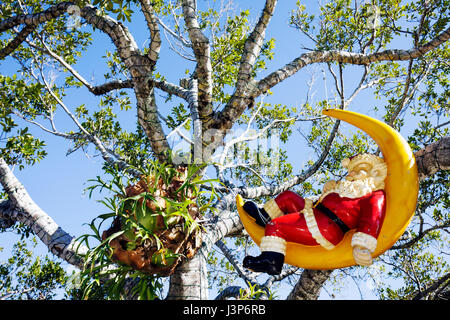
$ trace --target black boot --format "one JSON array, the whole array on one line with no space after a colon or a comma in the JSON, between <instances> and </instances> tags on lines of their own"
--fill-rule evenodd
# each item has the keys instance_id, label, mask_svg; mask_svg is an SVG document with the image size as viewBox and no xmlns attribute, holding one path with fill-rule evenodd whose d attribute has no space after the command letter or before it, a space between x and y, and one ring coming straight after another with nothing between
<instances>
[{"instance_id":1,"label":"black boot","mask_svg":"<svg viewBox=\"0 0 450 320\"><path fill-rule=\"evenodd\" d=\"M271 219L269 215L267 213L263 208L259 208L256 204L250 201L248 201L244 203L243 208L250 216L254 218L256 223L261 226L264 227Z\"/></svg>"},{"instance_id":2,"label":"black boot","mask_svg":"<svg viewBox=\"0 0 450 320\"><path fill-rule=\"evenodd\" d=\"M243 261L243 266L246 268L251 270L255 272L262 272L266 273L270 275L280 275L284 262L284 255L280 253L276 252L268 251L263 251L258 257L246 256Z\"/></svg>"}]
</instances>

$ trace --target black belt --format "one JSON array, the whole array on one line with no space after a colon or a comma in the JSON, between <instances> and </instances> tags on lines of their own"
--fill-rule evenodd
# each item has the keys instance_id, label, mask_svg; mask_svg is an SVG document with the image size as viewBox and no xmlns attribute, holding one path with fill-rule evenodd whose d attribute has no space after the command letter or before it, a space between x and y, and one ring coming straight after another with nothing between
<instances>
[{"instance_id":1,"label":"black belt","mask_svg":"<svg viewBox=\"0 0 450 320\"><path fill-rule=\"evenodd\" d=\"M326 207L321 203L319 203L314 207L316 208L326 215L328 217L337 224L344 234L351 229L335 214L335 213Z\"/></svg>"}]
</instances>

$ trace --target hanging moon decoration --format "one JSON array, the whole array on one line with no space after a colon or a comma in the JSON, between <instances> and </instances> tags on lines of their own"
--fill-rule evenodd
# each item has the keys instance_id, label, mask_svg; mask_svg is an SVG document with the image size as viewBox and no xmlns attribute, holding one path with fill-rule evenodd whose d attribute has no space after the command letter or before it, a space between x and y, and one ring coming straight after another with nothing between
<instances>
[{"instance_id":1,"label":"hanging moon decoration","mask_svg":"<svg viewBox=\"0 0 450 320\"><path fill-rule=\"evenodd\" d=\"M378 238L377 247L372 255L376 257L388 250L402 235L412 219L416 206L418 194L418 174L414 155L407 142L396 130L379 120L354 112L337 109L325 109L322 114L344 121L357 127L369 135L378 145L382 153L388 169L387 176L385 180L386 206L386 215ZM291 242L287 242L285 263L307 269L333 269L356 265L352 254L351 239L356 230L350 230L333 250L327 250L320 246L309 246ZM256 224L253 218L248 215L242 208L244 201L241 196L237 195L236 199L238 211L242 222L249 235L259 245L264 233L264 228Z\"/></svg>"}]
</instances>

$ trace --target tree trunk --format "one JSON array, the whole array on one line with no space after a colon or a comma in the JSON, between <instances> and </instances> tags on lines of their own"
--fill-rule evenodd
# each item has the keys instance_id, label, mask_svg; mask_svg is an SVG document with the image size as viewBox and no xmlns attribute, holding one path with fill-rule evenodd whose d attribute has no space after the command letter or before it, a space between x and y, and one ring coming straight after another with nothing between
<instances>
[{"instance_id":1,"label":"tree trunk","mask_svg":"<svg viewBox=\"0 0 450 320\"><path fill-rule=\"evenodd\" d=\"M319 297L320 291L324 283L330 276L333 270L310 270L306 269L302 274L299 280L287 298L287 300L315 300Z\"/></svg>"},{"instance_id":2,"label":"tree trunk","mask_svg":"<svg viewBox=\"0 0 450 320\"><path fill-rule=\"evenodd\" d=\"M207 272L206 255L204 254L204 250L199 250L195 257L181 265L171 277L170 280L170 286L168 294L166 298L168 300L208 300L208 285Z\"/></svg>"}]
</instances>

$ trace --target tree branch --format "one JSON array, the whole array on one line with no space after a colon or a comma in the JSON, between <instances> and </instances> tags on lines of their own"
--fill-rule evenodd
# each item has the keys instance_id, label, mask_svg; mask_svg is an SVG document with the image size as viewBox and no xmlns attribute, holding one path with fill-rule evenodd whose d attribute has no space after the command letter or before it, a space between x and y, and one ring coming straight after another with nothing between
<instances>
[{"instance_id":1,"label":"tree branch","mask_svg":"<svg viewBox=\"0 0 450 320\"><path fill-rule=\"evenodd\" d=\"M407 242L396 246L393 246L389 249L394 250L403 249L411 247L429 233L435 230L450 228L450 222L446 222L446 223L440 225L436 225L425 230L420 230L418 235L414 238Z\"/></svg>"},{"instance_id":2,"label":"tree branch","mask_svg":"<svg viewBox=\"0 0 450 320\"><path fill-rule=\"evenodd\" d=\"M252 74L254 65L260 53L265 36L265 31L270 21L276 6L278 0L266 0L264 8L255 27L252 32L246 40L244 46L244 51L241 60L236 84L234 93L225 107L215 118L214 128L223 130L230 129L235 121L244 111L249 104L251 104L255 96L250 97L249 93L253 91L253 78Z\"/></svg>"},{"instance_id":3,"label":"tree branch","mask_svg":"<svg viewBox=\"0 0 450 320\"><path fill-rule=\"evenodd\" d=\"M242 94L248 82L252 77L252 70L262 48L265 36L265 32L270 21L276 6L278 0L267 0L257 23L249 36L244 43L244 51L241 60L237 79L236 90L236 97Z\"/></svg>"},{"instance_id":4,"label":"tree branch","mask_svg":"<svg viewBox=\"0 0 450 320\"><path fill-rule=\"evenodd\" d=\"M421 291L414 296L411 300L419 300L425 297L425 296L438 289L441 284L445 283L450 277L450 273L447 273L447 274L433 282L430 286L428 286L425 290ZM446 287L448 284L447 282Z\"/></svg>"},{"instance_id":5,"label":"tree branch","mask_svg":"<svg viewBox=\"0 0 450 320\"><path fill-rule=\"evenodd\" d=\"M61 57L52 51L44 42L41 37L39 37L42 44L43 48L30 41L26 41L29 45L35 49L40 51L48 55L61 64L65 68L86 87L89 91L95 95L102 95L114 90L121 89L129 88L133 88L133 84L132 80L115 80L96 86L91 85L86 79L82 76L68 63Z\"/></svg>"},{"instance_id":6,"label":"tree branch","mask_svg":"<svg viewBox=\"0 0 450 320\"><path fill-rule=\"evenodd\" d=\"M192 44L185 39L181 34L178 34L176 33L167 26L164 23L160 18L156 17L155 18L159 25L163 27L164 31L168 33L177 40L184 46L190 48L192 48Z\"/></svg>"},{"instance_id":7,"label":"tree branch","mask_svg":"<svg viewBox=\"0 0 450 320\"><path fill-rule=\"evenodd\" d=\"M7 199L8 200L0 200L0 230L9 228L13 226L16 222L17 221L10 217L16 216L15 215L15 210L13 202L11 200Z\"/></svg>"},{"instance_id":8,"label":"tree branch","mask_svg":"<svg viewBox=\"0 0 450 320\"><path fill-rule=\"evenodd\" d=\"M54 19L67 12L67 9L75 3L71 2L61 2L39 13L33 14L18 15L4 20L0 22L0 33L13 28L19 25L24 24L28 26L36 26L40 24Z\"/></svg>"},{"instance_id":9,"label":"tree branch","mask_svg":"<svg viewBox=\"0 0 450 320\"><path fill-rule=\"evenodd\" d=\"M231 251L223 242L224 241L218 240L215 244L222 252L234 268L239 276L240 277L247 283L253 284L257 284L257 281L254 273L244 269L242 265L238 262L234 255Z\"/></svg>"},{"instance_id":10,"label":"tree branch","mask_svg":"<svg viewBox=\"0 0 450 320\"><path fill-rule=\"evenodd\" d=\"M129 80L115 80L96 86L91 86L87 89L95 95L103 95L114 90L123 89L131 89L133 88L133 84L132 80L127 79Z\"/></svg>"},{"instance_id":11,"label":"tree branch","mask_svg":"<svg viewBox=\"0 0 450 320\"><path fill-rule=\"evenodd\" d=\"M214 300L226 300L229 298L235 298L239 297L243 288L239 286L230 286L221 291L215 298Z\"/></svg>"},{"instance_id":12,"label":"tree branch","mask_svg":"<svg viewBox=\"0 0 450 320\"><path fill-rule=\"evenodd\" d=\"M196 75L198 79L198 91L199 113L202 122L207 122L212 115L212 71L210 50L209 41L207 37L202 32L196 17L195 0L183 0L182 3L183 14L185 23L197 62L196 71Z\"/></svg>"},{"instance_id":13,"label":"tree branch","mask_svg":"<svg viewBox=\"0 0 450 320\"><path fill-rule=\"evenodd\" d=\"M188 88L190 92L189 99L189 106L192 120L193 124L193 159L194 163L200 163L203 157L202 146L202 124L199 109L198 92L198 81L195 79L190 79Z\"/></svg>"},{"instance_id":14,"label":"tree branch","mask_svg":"<svg viewBox=\"0 0 450 320\"><path fill-rule=\"evenodd\" d=\"M155 65L158 59L159 54L161 45L161 40L159 27L154 12L152 4L149 0L140 0L141 5L141 9L143 13L145 18L151 35L148 56L153 66Z\"/></svg>"},{"instance_id":15,"label":"tree branch","mask_svg":"<svg viewBox=\"0 0 450 320\"><path fill-rule=\"evenodd\" d=\"M105 33L113 42L122 61L130 72L132 76L131 84L132 84L137 98L138 110L138 118L141 125L144 129L151 143L154 152L161 157L169 147L164 135L162 127L158 117L153 89L146 80L151 73L154 65L149 57L141 54L134 39L131 34L125 26L110 17L97 14L97 10L94 6L87 5L81 9L80 15L89 24ZM20 44L32 30L36 26L41 23L51 20L65 13L68 8L75 3L71 2L65 2L54 6L40 13L16 16L0 22L0 32L10 29L23 23L27 25L11 43L1 51L2 56L8 54ZM103 92L117 86L122 87L123 83L117 82L95 89L88 84L87 81L82 81L90 90L99 93ZM149 55L153 57L158 48L158 42L156 39L152 45L153 53ZM153 28L153 39L157 38L155 28ZM127 88L130 83L126 83ZM79 75L78 79L83 78Z\"/></svg>"},{"instance_id":16,"label":"tree branch","mask_svg":"<svg viewBox=\"0 0 450 320\"><path fill-rule=\"evenodd\" d=\"M0 50L0 60L2 60L9 55L23 43L28 36L29 35L35 30L36 26L32 25L26 25L13 40L8 43L8 45Z\"/></svg>"},{"instance_id":17,"label":"tree branch","mask_svg":"<svg viewBox=\"0 0 450 320\"><path fill-rule=\"evenodd\" d=\"M8 196L8 200L2 202L0 206L0 220L4 220L19 221L30 227L33 231L49 249L52 253L71 264L81 268L83 262L80 256L86 253L88 249L76 241L75 238L66 232L32 200L24 187L14 175L4 160L0 157L0 182Z\"/></svg>"},{"instance_id":18,"label":"tree branch","mask_svg":"<svg viewBox=\"0 0 450 320\"><path fill-rule=\"evenodd\" d=\"M446 170L450 170L450 137L448 136L435 142L416 152L415 151L415 156L418 168L419 178L421 180L436 173L437 171Z\"/></svg>"},{"instance_id":19,"label":"tree branch","mask_svg":"<svg viewBox=\"0 0 450 320\"><path fill-rule=\"evenodd\" d=\"M279 185L278 186L268 187L263 186L251 188L240 188L236 191L244 197L249 198L257 198L263 196L273 196L282 192L304 181L314 174L320 167L327 157L338 130L340 124L340 120L337 120L327 141L326 145L321 154L314 164L310 167L304 172L295 176L294 177Z\"/></svg>"},{"instance_id":20,"label":"tree branch","mask_svg":"<svg viewBox=\"0 0 450 320\"><path fill-rule=\"evenodd\" d=\"M140 124L143 128L151 143L152 149L160 160L165 160L165 152L170 149L163 131L161 123L158 117L158 113L153 88L147 80L151 75L154 65L148 56L141 54L134 39L126 27L122 24L107 16L99 16L95 7L87 6L81 10L81 15L88 23L104 32L109 36L115 45L122 60L131 74L134 89L137 100L138 118Z\"/></svg>"},{"instance_id":21,"label":"tree branch","mask_svg":"<svg viewBox=\"0 0 450 320\"><path fill-rule=\"evenodd\" d=\"M222 211L219 216L213 217L213 224L206 228L207 232L207 237L204 242L205 246L211 248L218 240L223 238L226 236L240 232L243 228L242 224L237 211Z\"/></svg>"},{"instance_id":22,"label":"tree branch","mask_svg":"<svg viewBox=\"0 0 450 320\"><path fill-rule=\"evenodd\" d=\"M289 268L284 268L280 274L278 275L270 276L262 286L268 288L270 288L274 282L282 281L283 280L289 276L293 275L294 274L298 271L302 269L299 268L294 266L290 266Z\"/></svg>"},{"instance_id":23,"label":"tree branch","mask_svg":"<svg viewBox=\"0 0 450 320\"><path fill-rule=\"evenodd\" d=\"M419 47L408 50L401 50L395 49L369 54L356 53L343 51L314 51L302 54L302 55L278 70L270 74L259 81L251 95L254 98L265 92L294 74L306 66L314 63L331 62L335 62L358 65L368 65L375 62L388 61L401 61L414 59L420 57L447 41L450 37L450 28L447 29L431 41Z\"/></svg>"}]
</instances>

